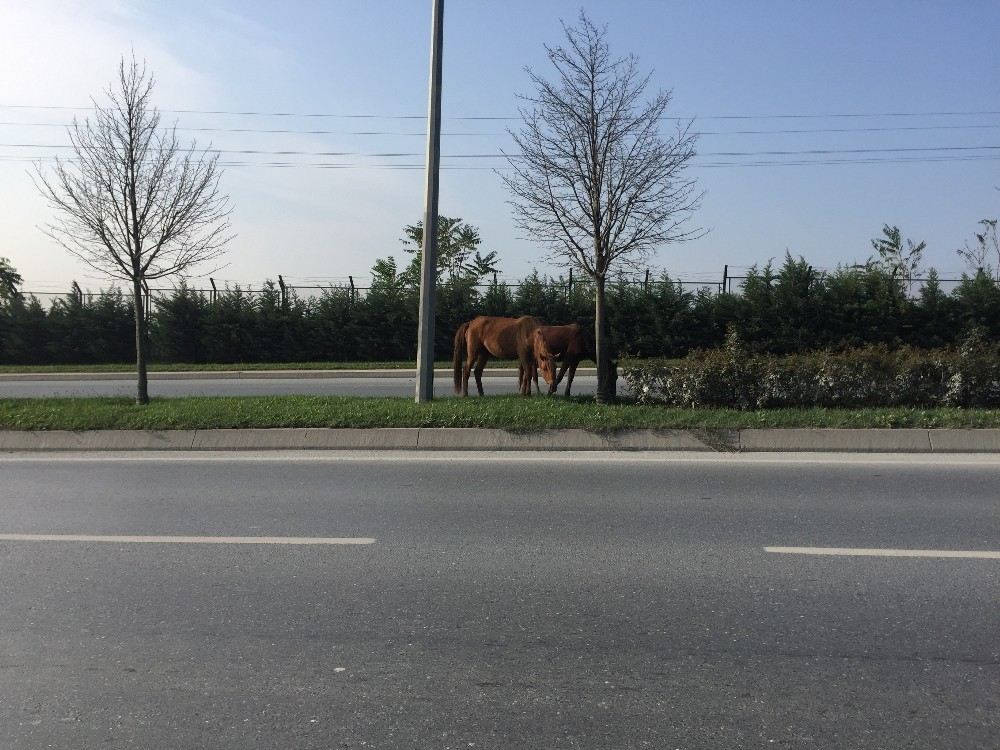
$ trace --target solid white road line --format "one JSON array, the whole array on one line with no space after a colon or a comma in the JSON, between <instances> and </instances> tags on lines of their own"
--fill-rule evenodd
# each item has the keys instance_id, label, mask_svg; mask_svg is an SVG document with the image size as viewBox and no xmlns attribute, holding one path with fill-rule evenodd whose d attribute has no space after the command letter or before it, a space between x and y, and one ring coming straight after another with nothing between
<instances>
[{"instance_id":1,"label":"solid white road line","mask_svg":"<svg viewBox=\"0 0 1000 750\"><path fill-rule=\"evenodd\" d=\"M259 537L207 536L92 535L72 534L0 534L0 541L48 542L107 543L207 544L302 545L369 545L375 542L374 538L354 537Z\"/></svg>"},{"instance_id":2,"label":"solid white road line","mask_svg":"<svg viewBox=\"0 0 1000 750\"><path fill-rule=\"evenodd\" d=\"M463 464L482 463L559 463L576 462L618 464L730 464L881 465L904 465L923 468L929 466L1000 469L1000 454L817 453L717 453L673 451L462 451L412 450L294 450L256 451L114 451L12 452L0 453L0 464L61 463L296 463L451 463L459 459Z\"/></svg>"},{"instance_id":3,"label":"solid white road line","mask_svg":"<svg viewBox=\"0 0 1000 750\"><path fill-rule=\"evenodd\" d=\"M897 549L861 548L788 547L787 547L764 547L765 551L773 553L807 555L850 556L889 557L947 558L1000 559L1000 551L972 550Z\"/></svg>"}]
</instances>

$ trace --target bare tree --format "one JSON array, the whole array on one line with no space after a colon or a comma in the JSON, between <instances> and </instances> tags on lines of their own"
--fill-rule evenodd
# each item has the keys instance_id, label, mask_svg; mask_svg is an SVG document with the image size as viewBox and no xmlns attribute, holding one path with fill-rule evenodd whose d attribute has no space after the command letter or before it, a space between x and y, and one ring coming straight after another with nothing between
<instances>
[{"instance_id":1,"label":"bare tree","mask_svg":"<svg viewBox=\"0 0 1000 750\"><path fill-rule=\"evenodd\" d=\"M511 171L500 176L513 195L512 205L516 222L526 235L549 248L549 261L582 270L595 281L595 337L598 372L597 401L607 401L615 397L616 374L609 337L605 300L606 281L611 274L636 265L662 244L692 239L702 233L684 227L702 197L684 171L695 152L696 135L690 132L690 124L679 124L671 137L661 137L660 128L672 94L661 90L649 102L642 99L652 74L640 75L637 57L612 58L606 38L608 30L596 27L582 11L576 28L563 24L567 45L545 48L557 75L552 82L527 69L536 93L521 97L523 126L519 132L510 131L518 152L507 156Z\"/></svg>"},{"instance_id":2,"label":"bare tree","mask_svg":"<svg viewBox=\"0 0 1000 750\"><path fill-rule=\"evenodd\" d=\"M74 157L57 161L51 172L36 165L36 185L58 217L42 229L76 257L98 272L130 283L134 302L137 376L137 403L148 404L147 361L147 326L143 295L146 282L185 272L194 265L219 257L230 238L229 199L219 191L218 153L179 144L175 127L160 128L161 115L151 102L155 79L134 58L120 61L118 80L107 89L108 102L103 105L94 100L94 115L81 122L75 119L69 130Z\"/></svg>"}]
</instances>

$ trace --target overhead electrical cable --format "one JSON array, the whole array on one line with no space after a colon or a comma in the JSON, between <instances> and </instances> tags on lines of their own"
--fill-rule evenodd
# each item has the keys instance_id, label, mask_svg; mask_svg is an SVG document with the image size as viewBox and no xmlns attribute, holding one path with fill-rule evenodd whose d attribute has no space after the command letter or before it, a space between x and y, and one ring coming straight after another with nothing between
<instances>
[{"instance_id":1,"label":"overhead electrical cable","mask_svg":"<svg viewBox=\"0 0 1000 750\"><path fill-rule=\"evenodd\" d=\"M693 162L692 167L718 168L724 167L811 166L823 166L857 164L892 164L991 161L1000 160L1000 154L966 155L921 156L878 158L802 159L714 162ZM348 163L326 162L220 161L219 165L225 167L249 167L293 169L302 168L341 170L375 170L400 171L423 170L426 166L421 163L370 163L358 162ZM0 162L13 163L24 163L51 162L57 158L48 156L34 157L0 155ZM508 167L442 165L442 169L453 171L481 171L485 172L508 171ZM72 157L60 161L72 163L78 161Z\"/></svg>"},{"instance_id":2,"label":"overhead electrical cable","mask_svg":"<svg viewBox=\"0 0 1000 750\"><path fill-rule=\"evenodd\" d=\"M664 117L660 119L673 121L706 120L756 120L779 119L876 118L982 116L1000 116L1000 111L953 111L858 113L774 114L742 115L695 115L683 117ZM160 109L164 113L245 116L321 118L424 120L426 115L398 115L280 112L183 109ZM95 109L94 105L85 106L1 104L0 109L22 109L88 111ZM442 119L465 121L510 121L521 120L520 116L451 116Z\"/></svg>"},{"instance_id":3,"label":"overhead electrical cable","mask_svg":"<svg viewBox=\"0 0 1000 750\"><path fill-rule=\"evenodd\" d=\"M707 157L793 156L849 154L959 152L1000 150L1000 145L972 145L964 146L891 147L881 148L817 149L791 150L731 151L699 152L698 156ZM421 152L367 152L244 149L221 149L210 147L196 150L210 153L225 154L292 156L347 156L385 158L413 158L423 156ZM442 154L442 158L455 159L519 159L519 156L499 153ZM69 144L7 143L0 143L0 148L70 149L75 148ZM189 149L178 149L185 152Z\"/></svg>"},{"instance_id":4,"label":"overhead electrical cable","mask_svg":"<svg viewBox=\"0 0 1000 750\"><path fill-rule=\"evenodd\" d=\"M694 135L702 136L812 134L934 131L939 130L961 130L994 129L1000 128L1000 123L986 124L938 125L875 127L824 128L712 131L693 131ZM286 129L202 127L186 127L177 126L177 130L183 132L209 132L263 134L337 135L358 136L401 136L426 137L426 131L354 131L319 129ZM17 127L51 127L66 128L70 127L70 123L56 123L0 121L0 126ZM506 135L506 131L483 131L481 132L442 132L442 136L455 137L473 136L478 137Z\"/></svg>"}]
</instances>

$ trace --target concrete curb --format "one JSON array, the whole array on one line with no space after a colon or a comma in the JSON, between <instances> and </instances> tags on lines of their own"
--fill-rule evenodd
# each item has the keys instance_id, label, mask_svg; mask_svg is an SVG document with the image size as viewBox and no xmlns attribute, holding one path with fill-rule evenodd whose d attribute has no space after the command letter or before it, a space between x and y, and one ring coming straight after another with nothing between
<instances>
[{"instance_id":1,"label":"concrete curb","mask_svg":"<svg viewBox=\"0 0 1000 750\"><path fill-rule=\"evenodd\" d=\"M36 431L0 431L0 451L96 451L327 450L480 450L613 451L828 452L945 453L1000 453L1000 429L751 429L735 431L633 430L601 434L573 428L527 432L470 428L392 428L358 429L288 428L274 429Z\"/></svg>"},{"instance_id":2,"label":"concrete curb","mask_svg":"<svg viewBox=\"0 0 1000 750\"><path fill-rule=\"evenodd\" d=\"M367 370L260 370L149 372L149 381L166 380L233 380L256 379L335 379L358 378L416 378L415 369L371 369ZM135 380L135 372L102 372L98 373L64 372L46 373L0 373L0 382L93 381L120 381ZM514 376L517 370L513 368L486 368L483 376L492 377ZM435 369L435 380L449 380L453 374L451 370ZM576 375L596 375L596 368L579 368Z\"/></svg>"},{"instance_id":3,"label":"concrete curb","mask_svg":"<svg viewBox=\"0 0 1000 750\"><path fill-rule=\"evenodd\" d=\"M781 430L769 429L746 429L740 431L739 448L748 451L775 451L798 450L804 451L899 452L931 452L930 430L922 429L810 429L789 428Z\"/></svg>"}]
</instances>

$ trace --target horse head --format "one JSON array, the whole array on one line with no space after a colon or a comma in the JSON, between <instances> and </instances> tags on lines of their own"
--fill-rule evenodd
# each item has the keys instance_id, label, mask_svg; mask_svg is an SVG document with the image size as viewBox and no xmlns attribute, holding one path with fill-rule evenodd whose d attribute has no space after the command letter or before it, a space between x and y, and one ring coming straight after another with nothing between
<instances>
[{"instance_id":1,"label":"horse head","mask_svg":"<svg viewBox=\"0 0 1000 750\"><path fill-rule=\"evenodd\" d=\"M533 341L533 349L538 368L541 372L545 381L549 386L549 394L553 393L557 387L556 378L556 366L555 361L556 355L551 349L541 329L534 330Z\"/></svg>"}]
</instances>

